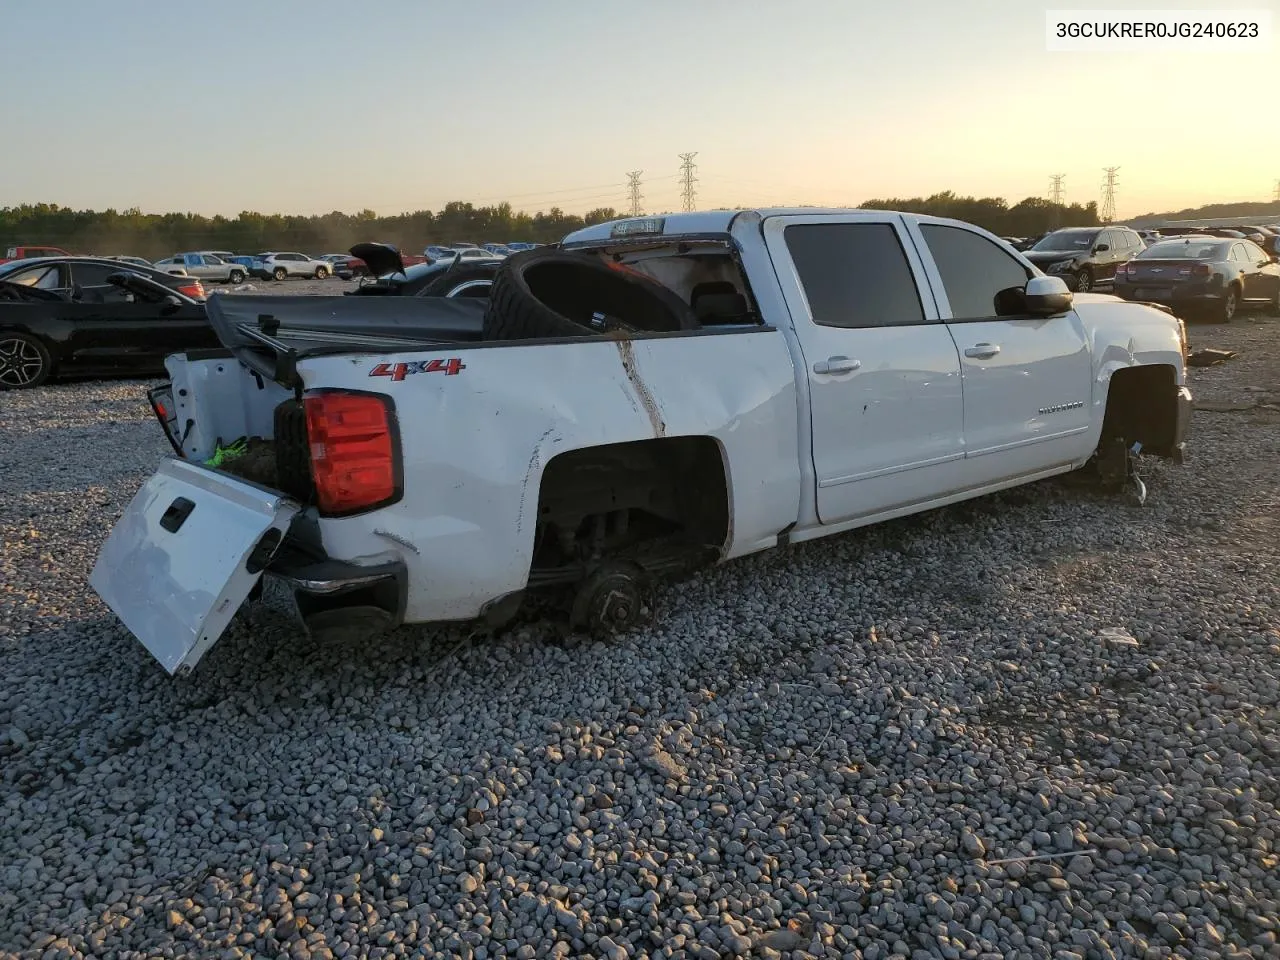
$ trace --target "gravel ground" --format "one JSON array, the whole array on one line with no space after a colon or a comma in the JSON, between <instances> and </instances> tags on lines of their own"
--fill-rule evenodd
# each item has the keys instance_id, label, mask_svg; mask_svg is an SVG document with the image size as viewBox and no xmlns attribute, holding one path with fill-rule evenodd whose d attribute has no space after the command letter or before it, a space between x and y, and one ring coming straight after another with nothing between
<instances>
[{"instance_id":1,"label":"gravel ground","mask_svg":"<svg viewBox=\"0 0 1280 960\"><path fill-rule=\"evenodd\" d=\"M404 629L375 644L311 648L268 606L236 624L188 680L169 679L92 594L85 580L103 536L166 448L136 382L60 385L0 397L0 947L22 957L642 957L1276 957L1280 922L1280 587L1279 409L1263 402L1280 392L1280 320L1246 320L1230 328L1192 327L1195 342L1241 350L1230 364L1193 373L1198 399L1246 409L1195 414L1190 462L1146 467L1151 496L1143 509L1052 481L880 527L731 563L663 591L654 624L612 645L564 646L537 620L487 640L461 629Z\"/></svg>"},{"instance_id":2,"label":"gravel ground","mask_svg":"<svg viewBox=\"0 0 1280 960\"><path fill-rule=\"evenodd\" d=\"M243 284L235 286L212 283L205 284L206 293L210 295L217 293L232 294L273 295L339 295L347 291L356 289L359 285L358 281L345 281L335 277L331 277L324 280L290 278L285 281L260 280L252 279Z\"/></svg>"}]
</instances>

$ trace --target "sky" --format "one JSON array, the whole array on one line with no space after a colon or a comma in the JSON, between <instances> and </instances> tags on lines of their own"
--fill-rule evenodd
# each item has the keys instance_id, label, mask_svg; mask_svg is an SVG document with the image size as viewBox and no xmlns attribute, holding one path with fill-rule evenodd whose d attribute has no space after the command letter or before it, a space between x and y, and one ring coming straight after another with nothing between
<instances>
[{"instance_id":1,"label":"sky","mask_svg":"<svg viewBox=\"0 0 1280 960\"><path fill-rule=\"evenodd\" d=\"M1280 176L1280 94L1275 85L1280 39L1258 64L1232 51L1067 53L1046 51L1044 10L1106 7L1067 0L652 0L631 4L562 0L374 0L228 0L193 6L134 0L65 0L0 6L6 50L0 61L0 89L7 91L0 160L0 206L45 202L80 208L235 215L243 210L305 214L372 209L381 215L441 207L451 199L571 212L627 204L626 172L639 169L645 211L680 209L679 153L695 151L698 207L799 204L854 205L871 198L918 196L944 190L1016 200L1048 194L1050 174L1064 174L1065 201L1099 201L1104 166L1118 166L1117 215L1123 217L1214 202L1270 199ZM1126 2L1122 8L1279 9L1280 0Z\"/></svg>"}]
</instances>

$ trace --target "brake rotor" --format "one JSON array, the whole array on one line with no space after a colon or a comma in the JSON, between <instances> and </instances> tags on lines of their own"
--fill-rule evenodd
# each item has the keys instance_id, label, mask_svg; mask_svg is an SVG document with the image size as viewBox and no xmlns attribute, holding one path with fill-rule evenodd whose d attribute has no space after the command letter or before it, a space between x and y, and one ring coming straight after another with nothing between
<instances>
[{"instance_id":1,"label":"brake rotor","mask_svg":"<svg viewBox=\"0 0 1280 960\"><path fill-rule=\"evenodd\" d=\"M578 587L573 603L570 618L571 627L593 633L617 633L631 628L639 622L644 605L645 572L640 565L631 561L606 561L590 573Z\"/></svg>"}]
</instances>

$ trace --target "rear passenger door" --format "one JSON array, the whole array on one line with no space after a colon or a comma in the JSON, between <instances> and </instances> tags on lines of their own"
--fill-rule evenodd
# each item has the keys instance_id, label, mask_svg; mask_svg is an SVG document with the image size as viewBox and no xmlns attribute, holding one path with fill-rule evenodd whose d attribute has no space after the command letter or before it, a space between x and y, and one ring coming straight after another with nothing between
<instances>
[{"instance_id":1,"label":"rear passenger door","mask_svg":"<svg viewBox=\"0 0 1280 960\"><path fill-rule=\"evenodd\" d=\"M926 256L925 266L940 311L959 350L963 376L963 414L966 457L974 462L968 472L973 483L988 484L1023 478L1086 458L1092 453L1090 427L1094 416L1092 354L1083 325L1074 310L1047 319L1023 314L997 315L996 294L1003 289L1024 287L1031 274L1022 262L975 228L921 218L910 227Z\"/></svg>"},{"instance_id":2,"label":"rear passenger door","mask_svg":"<svg viewBox=\"0 0 1280 960\"><path fill-rule=\"evenodd\" d=\"M1275 296L1275 280L1274 268L1270 262L1270 258L1261 248L1251 241L1241 241L1232 247L1239 248L1243 273L1243 281L1244 299L1264 302L1272 300Z\"/></svg>"},{"instance_id":3,"label":"rear passenger door","mask_svg":"<svg viewBox=\"0 0 1280 960\"><path fill-rule=\"evenodd\" d=\"M955 481L952 466L964 456L962 391L959 359L952 339L929 298L920 296L921 264L898 216L777 216L765 220L764 235L797 333L808 383L817 514L823 525L866 518L934 499L950 491Z\"/></svg>"},{"instance_id":4,"label":"rear passenger door","mask_svg":"<svg viewBox=\"0 0 1280 960\"><path fill-rule=\"evenodd\" d=\"M1095 246L1095 251L1098 247L1106 245L1107 250L1093 254L1096 265L1095 272L1095 281L1113 282L1120 253L1117 246L1121 239L1114 231L1104 230L1098 236Z\"/></svg>"}]
</instances>

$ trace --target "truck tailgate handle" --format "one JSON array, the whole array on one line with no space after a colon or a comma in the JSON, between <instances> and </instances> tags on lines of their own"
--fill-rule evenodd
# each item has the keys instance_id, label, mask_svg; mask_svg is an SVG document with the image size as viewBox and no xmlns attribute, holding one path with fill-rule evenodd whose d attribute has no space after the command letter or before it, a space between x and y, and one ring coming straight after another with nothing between
<instances>
[{"instance_id":1,"label":"truck tailgate handle","mask_svg":"<svg viewBox=\"0 0 1280 960\"><path fill-rule=\"evenodd\" d=\"M832 356L826 360L815 362L813 368L814 374L835 374L851 372L860 368L861 364L860 360L852 359L845 356Z\"/></svg>"},{"instance_id":2,"label":"truck tailgate handle","mask_svg":"<svg viewBox=\"0 0 1280 960\"><path fill-rule=\"evenodd\" d=\"M1001 349L999 345L983 342L967 348L964 352L966 357L971 358L986 359L994 356L1000 353Z\"/></svg>"},{"instance_id":3,"label":"truck tailgate handle","mask_svg":"<svg viewBox=\"0 0 1280 960\"><path fill-rule=\"evenodd\" d=\"M160 520L160 526L165 530L175 534L180 528L194 509L195 503L186 497L176 497L165 511Z\"/></svg>"}]
</instances>

